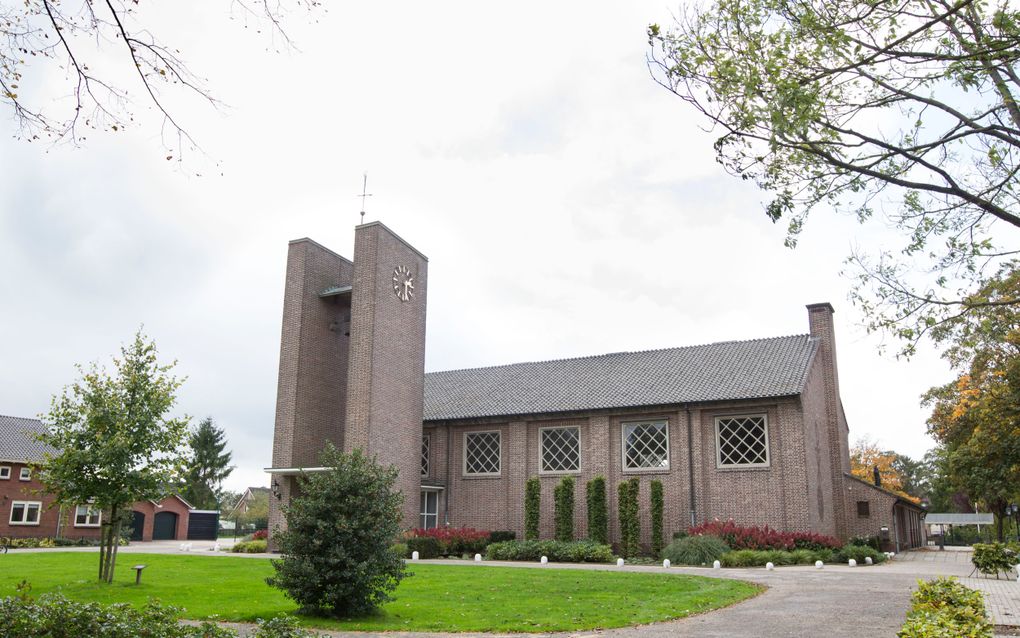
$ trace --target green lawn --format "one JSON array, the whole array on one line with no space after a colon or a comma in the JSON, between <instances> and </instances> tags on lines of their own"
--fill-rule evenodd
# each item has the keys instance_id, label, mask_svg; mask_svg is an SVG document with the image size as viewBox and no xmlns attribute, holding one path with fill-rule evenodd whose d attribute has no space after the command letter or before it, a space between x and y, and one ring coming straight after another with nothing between
<instances>
[{"instance_id":1,"label":"green lawn","mask_svg":"<svg viewBox=\"0 0 1020 638\"><path fill-rule=\"evenodd\" d=\"M461 566L412 564L413 575L402 581L395 599L374 616L347 620L302 617L303 624L320 628L378 631L451 631L544 632L620 627L678 618L726 606L757 594L758 587L738 581L691 576L574 570L507 568L468 564ZM140 604L151 598L183 608L186 618L249 621L295 611L295 604L263 581L273 570L267 560L220 556L120 554L115 584L106 587L95 582L98 558L95 553L11 553L0 556L0 598L14 593L16 584L27 579L32 585L31 595L58 591L71 598L104 603L125 602ZM135 587L131 564L147 563L140 586Z\"/></svg>"}]
</instances>

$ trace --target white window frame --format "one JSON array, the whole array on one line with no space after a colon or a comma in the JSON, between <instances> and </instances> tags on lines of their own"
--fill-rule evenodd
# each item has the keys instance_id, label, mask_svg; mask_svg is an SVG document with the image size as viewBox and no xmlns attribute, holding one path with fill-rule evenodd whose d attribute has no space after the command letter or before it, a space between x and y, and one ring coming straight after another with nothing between
<instances>
[{"instance_id":1,"label":"white window frame","mask_svg":"<svg viewBox=\"0 0 1020 638\"><path fill-rule=\"evenodd\" d=\"M39 526L41 522L42 508L42 502L38 501L12 501L9 517L9 524L21 526ZM24 514L22 520L16 522L13 517L14 510L18 505L22 505ZM37 514L35 522L27 521L27 515L30 507L34 505L37 509Z\"/></svg>"},{"instance_id":2,"label":"white window frame","mask_svg":"<svg viewBox=\"0 0 1020 638\"><path fill-rule=\"evenodd\" d=\"M431 434L423 434L422 439L423 454L422 455L422 466L421 477L428 477L431 473Z\"/></svg>"},{"instance_id":3,"label":"white window frame","mask_svg":"<svg viewBox=\"0 0 1020 638\"><path fill-rule=\"evenodd\" d=\"M438 521L439 501L439 492L435 490L421 490L420 497L420 504L425 506L420 507L419 524L422 529L433 529L439 527ZM434 497L435 511L430 513L428 510L429 496ZM428 526L430 516L434 519L432 527ZM421 500L424 500L424 504L421 503Z\"/></svg>"},{"instance_id":4,"label":"white window frame","mask_svg":"<svg viewBox=\"0 0 1020 638\"><path fill-rule=\"evenodd\" d=\"M471 478L480 477L500 477L502 468L502 430L480 430L478 431L463 432L462 445L463 449L462 458L462 476ZM499 471L490 473L472 472L469 473L467 469L468 453L468 438L472 435L480 435L483 434L495 434L498 436L499 446L498 463L499 461Z\"/></svg>"},{"instance_id":5,"label":"white window frame","mask_svg":"<svg viewBox=\"0 0 1020 638\"><path fill-rule=\"evenodd\" d=\"M745 414L721 415L714 417L716 464L717 469L725 470L730 469L741 469L766 468L771 467L771 456L769 434L769 421L767 413L749 413ZM762 418L764 427L765 463L731 463L723 464L721 454L720 429L720 421L741 418Z\"/></svg>"},{"instance_id":6,"label":"white window frame","mask_svg":"<svg viewBox=\"0 0 1020 638\"><path fill-rule=\"evenodd\" d=\"M75 507L73 527L88 528L100 527L102 511L89 504L80 504ZM79 513L85 507L85 523L78 523ZM95 523L87 522L94 516L95 520Z\"/></svg>"},{"instance_id":7,"label":"white window frame","mask_svg":"<svg viewBox=\"0 0 1020 638\"><path fill-rule=\"evenodd\" d=\"M19 474L19 481L31 481L31 467L21 467Z\"/></svg>"},{"instance_id":8,"label":"white window frame","mask_svg":"<svg viewBox=\"0 0 1020 638\"><path fill-rule=\"evenodd\" d=\"M539 428L538 453L538 460L539 474L544 475L571 475L580 473L582 466L582 449L581 428L578 426L546 426ZM548 470L544 469L544 438L545 432L555 430L566 430L572 429L577 431L578 451L577 465L576 469L560 470Z\"/></svg>"},{"instance_id":9,"label":"white window frame","mask_svg":"<svg viewBox=\"0 0 1020 638\"><path fill-rule=\"evenodd\" d=\"M669 437L670 423L668 418L652 418L654 419L632 420L621 422L620 432L621 438L621 468L624 473L645 473L670 472L671 459L670 436ZM665 424L666 446L666 465L658 467L628 467L627 462L627 429L633 427L650 424L661 424Z\"/></svg>"},{"instance_id":10,"label":"white window frame","mask_svg":"<svg viewBox=\"0 0 1020 638\"><path fill-rule=\"evenodd\" d=\"M9 480L11 477L12 470L11 466L0 466L0 480Z\"/></svg>"}]
</instances>

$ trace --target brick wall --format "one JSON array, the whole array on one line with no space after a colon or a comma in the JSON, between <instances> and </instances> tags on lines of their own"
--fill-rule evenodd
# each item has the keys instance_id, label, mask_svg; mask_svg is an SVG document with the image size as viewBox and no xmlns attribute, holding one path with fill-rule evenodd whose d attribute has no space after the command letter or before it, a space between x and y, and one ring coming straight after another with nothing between
<instances>
[{"instance_id":1,"label":"brick wall","mask_svg":"<svg viewBox=\"0 0 1020 638\"><path fill-rule=\"evenodd\" d=\"M832 494L825 469L810 465L804 437L805 426L800 400L793 397L781 400L730 402L692 407L694 447L688 455L686 410L598 412L570 417L507 421L479 420L425 425L432 438L432 479L445 483L450 525L493 530L511 529L523 537L523 500L526 479L538 475L542 484L541 537L553 537L553 489L563 475L550 475L540 472L540 428L576 425L580 430L581 470L570 474L576 479L575 534L579 539L587 535L585 483L598 474L606 476L611 540L619 540L617 484L634 476L640 480L639 512L643 544L651 543L650 482L658 479L664 485L664 532L668 540L672 532L687 528L690 520L689 456L694 458L696 520L733 519L743 524L769 525L778 529L832 532ZM717 467L715 417L764 413L768 421L770 466L765 468L730 469ZM623 470L622 429L625 422L666 419L669 433L669 470ZM464 477L463 468L465 433L497 430L501 436L501 474L496 477ZM825 515L815 512L818 498L822 498ZM450 457L446 457L447 436L450 442Z\"/></svg>"},{"instance_id":2,"label":"brick wall","mask_svg":"<svg viewBox=\"0 0 1020 638\"><path fill-rule=\"evenodd\" d=\"M318 465L318 456L328 440L341 449L346 402L349 339L346 335L350 314L350 295L320 298L318 293L332 286L349 285L353 275L353 263L308 238L291 241L288 250L281 336L281 343L273 454L273 467L305 467ZM270 529L282 525L281 501L270 497Z\"/></svg>"},{"instance_id":3,"label":"brick wall","mask_svg":"<svg viewBox=\"0 0 1020 638\"><path fill-rule=\"evenodd\" d=\"M385 465L392 465L398 469L397 489L404 494L404 523L406 527L417 527L419 517L420 455L424 393L425 314L427 294L427 259L382 224L376 222L356 227L351 326L351 338L344 445L345 450L362 449ZM396 268L407 268L413 278L413 297L404 301L395 293L393 280Z\"/></svg>"},{"instance_id":4,"label":"brick wall","mask_svg":"<svg viewBox=\"0 0 1020 638\"><path fill-rule=\"evenodd\" d=\"M53 507L54 500L52 496L46 493L42 493L43 485L35 479L34 471L30 481L20 481L21 469L29 466L21 463L0 462L0 467L10 467L10 479L0 479L0 536L19 537L52 537L57 535L60 517L58 508ZM40 520L38 524L18 525L10 525L13 505L14 501L41 502Z\"/></svg>"}]
</instances>

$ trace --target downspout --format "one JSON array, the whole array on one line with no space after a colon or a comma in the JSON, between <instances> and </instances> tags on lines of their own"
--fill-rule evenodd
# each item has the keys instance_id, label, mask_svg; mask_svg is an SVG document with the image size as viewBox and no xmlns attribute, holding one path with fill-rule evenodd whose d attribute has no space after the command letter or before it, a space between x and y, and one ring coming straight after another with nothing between
<instances>
[{"instance_id":1,"label":"downspout","mask_svg":"<svg viewBox=\"0 0 1020 638\"><path fill-rule=\"evenodd\" d=\"M687 441L689 484L689 502L690 524L692 527L697 525L696 514L694 477L695 477L693 461L693 436L692 413L689 405L686 406L687 426Z\"/></svg>"},{"instance_id":2,"label":"downspout","mask_svg":"<svg viewBox=\"0 0 1020 638\"><path fill-rule=\"evenodd\" d=\"M894 547L896 553L900 553L900 541L898 533L898 527L896 507L895 501L892 508L892 529L894 541Z\"/></svg>"},{"instance_id":3,"label":"downspout","mask_svg":"<svg viewBox=\"0 0 1020 638\"><path fill-rule=\"evenodd\" d=\"M451 496L452 483L451 466L451 454L452 432L448 423L445 427L446 429L446 486L444 502L444 525L449 526L449 508Z\"/></svg>"}]
</instances>

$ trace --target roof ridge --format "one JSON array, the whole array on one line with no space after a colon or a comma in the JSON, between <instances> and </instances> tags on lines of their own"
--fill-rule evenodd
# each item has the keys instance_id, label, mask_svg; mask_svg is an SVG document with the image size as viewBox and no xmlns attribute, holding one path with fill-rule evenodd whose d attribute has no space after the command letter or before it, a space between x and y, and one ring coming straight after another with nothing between
<instances>
[{"instance_id":1,"label":"roof ridge","mask_svg":"<svg viewBox=\"0 0 1020 638\"><path fill-rule=\"evenodd\" d=\"M17 419L37 421L42 422L42 420L36 417L23 417L19 416L11 415L0 414L0 418L6 418Z\"/></svg>"},{"instance_id":2,"label":"roof ridge","mask_svg":"<svg viewBox=\"0 0 1020 638\"><path fill-rule=\"evenodd\" d=\"M643 354L692 349L720 345L752 343L770 341L775 341L800 337L813 338L810 334L796 334L738 340L728 340L680 346L629 351L622 351L562 358L525 361L486 366L459 368L427 372L425 376L447 373L498 369L533 364L542 364L595 359L613 356L633 354Z\"/></svg>"}]
</instances>

